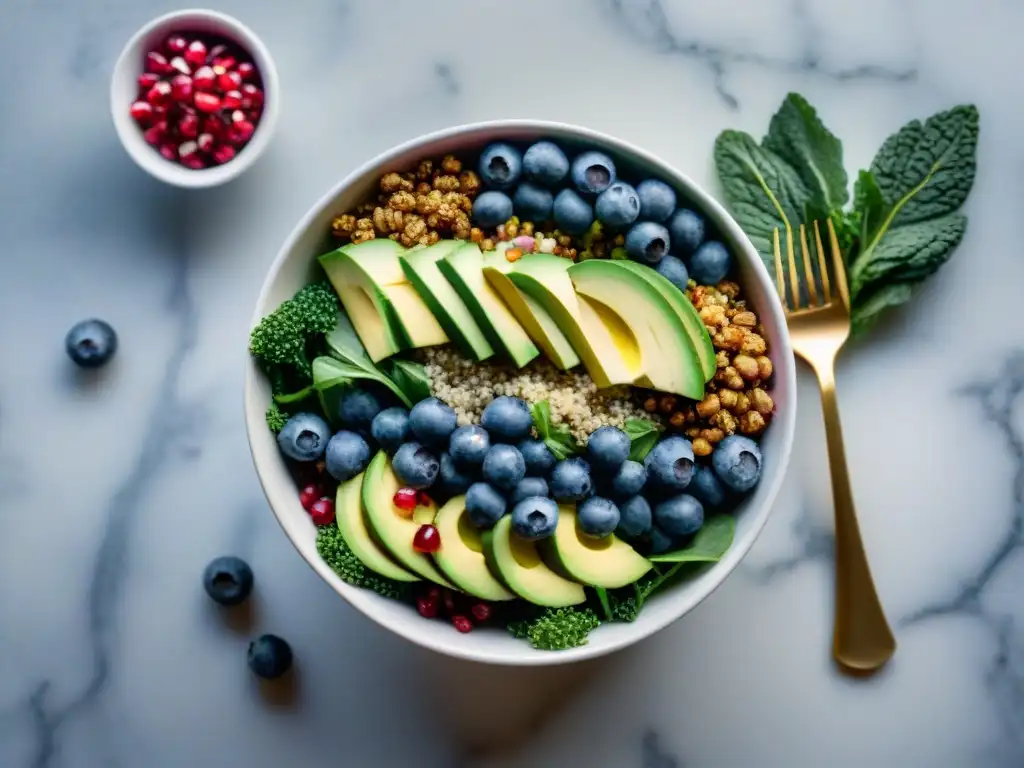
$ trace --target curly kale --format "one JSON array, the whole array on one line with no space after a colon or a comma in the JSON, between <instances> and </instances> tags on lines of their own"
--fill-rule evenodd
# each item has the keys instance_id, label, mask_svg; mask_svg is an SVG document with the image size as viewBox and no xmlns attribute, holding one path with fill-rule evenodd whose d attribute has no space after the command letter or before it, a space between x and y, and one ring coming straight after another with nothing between
<instances>
[{"instance_id":1,"label":"curly kale","mask_svg":"<svg viewBox=\"0 0 1024 768\"><path fill-rule=\"evenodd\" d=\"M528 639L533 647L542 650L563 650L586 645L588 633L600 625L597 615L589 608L564 607L546 609L534 618L510 621L506 627L517 638Z\"/></svg>"},{"instance_id":2,"label":"curly kale","mask_svg":"<svg viewBox=\"0 0 1024 768\"><path fill-rule=\"evenodd\" d=\"M334 329L338 318L339 301L331 285L326 280L306 286L259 322L250 335L250 351L267 374L275 394L282 394L291 385L306 386L312 381L311 354L320 337Z\"/></svg>"},{"instance_id":3,"label":"curly kale","mask_svg":"<svg viewBox=\"0 0 1024 768\"><path fill-rule=\"evenodd\" d=\"M271 431L276 434L280 432L289 418L289 414L281 410L277 402L272 401L266 412L266 418L267 424Z\"/></svg>"},{"instance_id":4,"label":"curly kale","mask_svg":"<svg viewBox=\"0 0 1024 768\"><path fill-rule=\"evenodd\" d=\"M342 580L354 586L370 590L388 598L400 600L410 600L412 595L411 585L386 578L365 567L344 541L337 526L333 524L319 527L317 531L317 550L321 557Z\"/></svg>"},{"instance_id":5,"label":"curly kale","mask_svg":"<svg viewBox=\"0 0 1024 768\"><path fill-rule=\"evenodd\" d=\"M629 622L635 621L647 598L667 582L681 567L683 563L678 563L663 573L651 570L635 583L621 589L607 591L607 600L610 613L610 620L614 621Z\"/></svg>"}]
</instances>

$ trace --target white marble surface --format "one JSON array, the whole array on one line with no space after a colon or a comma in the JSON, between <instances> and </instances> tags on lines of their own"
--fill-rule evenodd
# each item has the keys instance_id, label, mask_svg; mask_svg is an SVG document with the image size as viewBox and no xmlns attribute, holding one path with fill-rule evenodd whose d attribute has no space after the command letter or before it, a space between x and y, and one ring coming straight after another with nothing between
<instances>
[{"instance_id":1,"label":"white marble surface","mask_svg":"<svg viewBox=\"0 0 1024 768\"><path fill-rule=\"evenodd\" d=\"M261 33L277 59L286 99L277 138L265 158L240 181L217 191L184 194L158 185L131 165L111 130L107 101L108 73L124 40L148 18L173 7L163 0L6 0L0 13L0 330L0 766L47 768L222 766L603 766L616 767L1021 766L1024 753L1024 330L1018 293L1024 279L1016 229L1024 201L1024 102L1019 97L1024 6L1012 0L831 0L519 0L515 2L217 1ZM785 489L764 534L740 569L692 615L641 646L604 661L561 670L515 673L444 661L392 637L355 614L304 566L266 509L246 449L240 406L241 371L252 305L266 268L295 221L327 188L358 163L401 139L454 123L511 115L582 123L636 142L709 184L713 136L725 126L760 132L787 90L801 90L845 141L848 169L864 166L883 138L907 120L970 100L983 114L978 180L967 208L971 224L959 253L916 301L844 358L840 394L864 538L901 647L887 672L869 682L842 678L828 662L831 616L830 506L815 393L804 378L797 449ZM248 557L258 574L253 615L225 622L201 594L201 566L226 550ZM63 354L62 335L75 320L98 313L122 333L117 362L94 378L75 376ZM293 691L260 692L244 666L245 637L274 630L291 640L299 662Z\"/></svg>"}]
</instances>

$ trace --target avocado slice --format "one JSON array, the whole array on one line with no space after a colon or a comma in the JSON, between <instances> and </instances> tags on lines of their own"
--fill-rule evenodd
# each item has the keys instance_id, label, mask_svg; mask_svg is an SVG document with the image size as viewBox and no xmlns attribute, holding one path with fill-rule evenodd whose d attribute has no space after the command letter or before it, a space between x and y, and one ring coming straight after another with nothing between
<instances>
[{"instance_id":1,"label":"avocado slice","mask_svg":"<svg viewBox=\"0 0 1024 768\"><path fill-rule=\"evenodd\" d=\"M393 504L393 496L401 485L392 470L390 462L385 452L379 450L366 469L361 491L363 507L369 528L383 548L402 566L424 578L445 587L456 589L454 585L442 575L429 555L415 551L413 545L414 536L421 525L433 522L436 511L435 507L417 507L412 517L406 517Z\"/></svg>"},{"instance_id":2,"label":"avocado slice","mask_svg":"<svg viewBox=\"0 0 1024 768\"><path fill-rule=\"evenodd\" d=\"M522 367L539 355L539 351L483 275L483 256L476 243L465 243L436 263L439 269L468 307L493 347L503 350L518 367Z\"/></svg>"},{"instance_id":3,"label":"avocado slice","mask_svg":"<svg viewBox=\"0 0 1024 768\"><path fill-rule=\"evenodd\" d=\"M581 533L577 528L575 507L568 505L559 505L559 519L554 536L541 542L540 550L545 560L552 568L569 576L574 580L592 586L610 589L623 587L636 581L653 567L652 563L638 553L628 544L613 534L601 539L593 539Z\"/></svg>"},{"instance_id":4,"label":"avocado slice","mask_svg":"<svg viewBox=\"0 0 1024 768\"><path fill-rule=\"evenodd\" d=\"M553 607L560 607L579 604L585 601L586 597L583 586L560 576L546 565L541 558L535 543L526 540L514 534L511 529L511 515L504 515L492 529L483 533L484 553L489 567L510 589L525 600L538 605Z\"/></svg>"},{"instance_id":5,"label":"avocado slice","mask_svg":"<svg viewBox=\"0 0 1024 768\"><path fill-rule=\"evenodd\" d=\"M405 275L435 316L449 338L459 346L463 353L478 361L492 357L494 349L488 341L483 331L462 299L438 268L437 262L464 243L456 240L444 240L426 248L407 252L399 255L399 262Z\"/></svg>"},{"instance_id":6,"label":"avocado slice","mask_svg":"<svg viewBox=\"0 0 1024 768\"><path fill-rule=\"evenodd\" d=\"M613 336L621 336L621 328L614 325L613 317L629 329L639 349L641 373L635 383L698 400L703 398L705 381L703 369L683 322L662 294L651 284L618 261L592 259L569 266L569 276L582 301L591 301L600 314L606 310L602 318L611 328Z\"/></svg>"},{"instance_id":7,"label":"avocado slice","mask_svg":"<svg viewBox=\"0 0 1024 768\"><path fill-rule=\"evenodd\" d=\"M394 562L374 540L366 524L362 506L361 490L365 473L359 475L341 484L338 489L336 499L336 523L343 539L363 565L381 575L397 581L410 582L421 581L419 577Z\"/></svg>"},{"instance_id":8,"label":"avocado slice","mask_svg":"<svg viewBox=\"0 0 1024 768\"><path fill-rule=\"evenodd\" d=\"M700 361L706 382L716 374L717 366L715 353L709 333L694 306L678 287L654 269L632 261L620 261L621 265L629 269L653 285L664 297L679 317L688 332L691 342Z\"/></svg>"},{"instance_id":9,"label":"avocado slice","mask_svg":"<svg viewBox=\"0 0 1024 768\"><path fill-rule=\"evenodd\" d=\"M490 572L485 559L480 535L465 513L465 495L452 497L439 511L433 521L440 535L441 548L433 554L435 563L446 576L461 589L467 593L485 600L496 601L514 600L516 596L498 581Z\"/></svg>"},{"instance_id":10,"label":"avocado slice","mask_svg":"<svg viewBox=\"0 0 1024 768\"><path fill-rule=\"evenodd\" d=\"M530 337L544 352L549 359L560 369L567 370L574 367L580 363L580 359L566 336L546 309L516 286L507 275L517 262L509 262L505 256L505 247L483 256L483 269L486 280L500 296Z\"/></svg>"}]
</instances>

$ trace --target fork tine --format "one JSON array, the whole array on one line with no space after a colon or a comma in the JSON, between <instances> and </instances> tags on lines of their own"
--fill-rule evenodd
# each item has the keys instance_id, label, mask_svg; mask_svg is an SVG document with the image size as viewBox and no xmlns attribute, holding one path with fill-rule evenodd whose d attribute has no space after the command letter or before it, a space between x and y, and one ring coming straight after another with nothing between
<instances>
[{"instance_id":1,"label":"fork tine","mask_svg":"<svg viewBox=\"0 0 1024 768\"><path fill-rule=\"evenodd\" d=\"M796 263L792 231L787 228L786 237L787 256L790 281L790 287L792 299L792 309L796 310L800 308L799 280Z\"/></svg>"},{"instance_id":2,"label":"fork tine","mask_svg":"<svg viewBox=\"0 0 1024 768\"><path fill-rule=\"evenodd\" d=\"M824 304L828 304L832 301L825 251L822 242L818 222L816 219L813 224L819 268L822 284Z\"/></svg>"},{"instance_id":3,"label":"fork tine","mask_svg":"<svg viewBox=\"0 0 1024 768\"><path fill-rule=\"evenodd\" d=\"M773 239L774 243L774 259L776 284L780 299L785 309L786 301L783 271L779 233L778 227L773 230L774 235Z\"/></svg>"},{"instance_id":4,"label":"fork tine","mask_svg":"<svg viewBox=\"0 0 1024 768\"><path fill-rule=\"evenodd\" d=\"M809 252L805 224L800 224L800 244L809 300L809 303L813 306L818 304L817 290Z\"/></svg>"},{"instance_id":5,"label":"fork tine","mask_svg":"<svg viewBox=\"0 0 1024 768\"><path fill-rule=\"evenodd\" d=\"M845 266L839 246L833 224L830 218L828 221L828 227L832 258L835 271L835 281L840 297L848 311L850 308L850 299L846 277Z\"/></svg>"}]
</instances>

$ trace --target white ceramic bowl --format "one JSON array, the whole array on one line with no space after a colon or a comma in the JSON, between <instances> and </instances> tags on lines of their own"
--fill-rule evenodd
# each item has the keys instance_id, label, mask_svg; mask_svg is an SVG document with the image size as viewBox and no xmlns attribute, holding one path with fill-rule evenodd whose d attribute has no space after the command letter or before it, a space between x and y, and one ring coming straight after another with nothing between
<instances>
[{"instance_id":1,"label":"white ceramic bowl","mask_svg":"<svg viewBox=\"0 0 1024 768\"><path fill-rule=\"evenodd\" d=\"M246 372L244 406L249 440L255 466L266 496L281 526L310 566L348 602L371 619L414 643L454 657L506 665L548 665L596 657L632 644L660 630L693 609L729 575L752 546L768 517L790 457L795 425L795 365L783 313L772 280L751 243L723 207L688 178L651 155L624 142L590 130L558 123L511 120L456 127L421 137L386 152L362 166L328 192L298 224L274 261L256 304L254 324L309 281L314 272L315 257L331 247L327 235L331 218L354 207L374 190L383 172L413 169L421 158L442 156L447 153L472 153L494 140L528 141L545 136L565 146L585 146L603 149L614 157L618 166L638 175L655 175L670 183L719 229L738 261L740 282L763 323L775 368L773 396L778 409L762 443L764 466L762 481L738 509L736 539L725 557L688 582L681 583L652 598L634 623L607 623L592 633L586 646L562 652L538 651L499 628L460 634L448 622L423 620L412 607L345 584L319 557L315 547L316 529L299 503L298 492L265 421L270 388L251 360Z\"/></svg>"},{"instance_id":2,"label":"white ceramic bowl","mask_svg":"<svg viewBox=\"0 0 1024 768\"><path fill-rule=\"evenodd\" d=\"M224 183L240 175L263 153L272 138L280 108L280 87L275 65L265 45L253 31L236 19L212 10L193 9L173 12L157 18L145 25L129 40L114 67L110 93L112 118L119 137L127 152L140 167L161 181L184 188L206 188ZM262 80L265 100L262 116L250 142L228 163L199 170L190 169L167 160L144 140L142 130L129 114L129 107L136 99L138 91L137 78L144 69L144 55L175 32L191 32L217 35L236 43L250 54Z\"/></svg>"}]
</instances>

